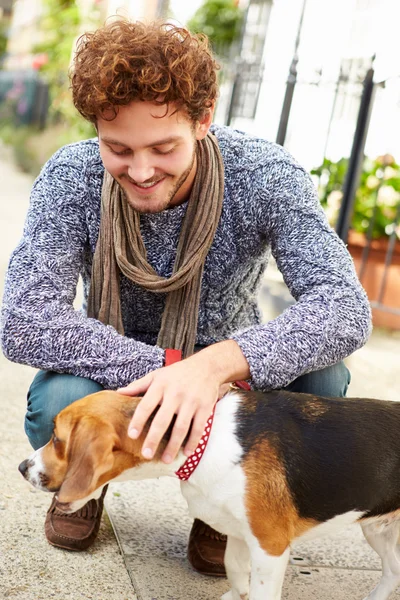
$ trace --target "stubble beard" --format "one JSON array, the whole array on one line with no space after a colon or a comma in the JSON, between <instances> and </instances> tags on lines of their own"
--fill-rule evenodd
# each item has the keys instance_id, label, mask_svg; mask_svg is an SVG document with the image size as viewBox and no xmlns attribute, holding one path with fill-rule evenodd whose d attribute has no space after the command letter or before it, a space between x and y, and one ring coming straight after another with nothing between
<instances>
[{"instance_id":1,"label":"stubble beard","mask_svg":"<svg viewBox=\"0 0 400 600\"><path fill-rule=\"evenodd\" d=\"M194 146L189 167L184 171L168 194L164 202L160 205L154 207L150 206L143 208L137 206L137 201L130 201L130 196L126 190L124 190L126 198L131 207L140 214L153 214L161 212L167 209L171 204L175 196L187 179L194 165L196 154L196 146ZM142 196L142 201L151 200L152 196L151 194ZM165 174L166 177L174 177L168 174Z\"/></svg>"}]
</instances>

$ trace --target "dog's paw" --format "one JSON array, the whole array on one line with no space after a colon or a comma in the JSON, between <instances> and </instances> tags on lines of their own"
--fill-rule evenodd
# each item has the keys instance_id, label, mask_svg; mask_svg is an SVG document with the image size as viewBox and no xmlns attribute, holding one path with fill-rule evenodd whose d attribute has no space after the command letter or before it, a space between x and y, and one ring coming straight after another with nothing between
<instances>
[{"instance_id":1,"label":"dog's paw","mask_svg":"<svg viewBox=\"0 0 400 600\"><path fill-rule=\"evenodd\" d=\"M234 598L230 589L228 592L227 592L221 596L220 600L234 600Z\"/></svg>"}]
</instances>

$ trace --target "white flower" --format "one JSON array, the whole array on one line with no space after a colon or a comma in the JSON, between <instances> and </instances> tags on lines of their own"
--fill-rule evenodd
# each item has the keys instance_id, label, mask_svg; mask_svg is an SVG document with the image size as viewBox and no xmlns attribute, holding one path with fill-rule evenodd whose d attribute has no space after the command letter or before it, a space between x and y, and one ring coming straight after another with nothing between
<instances>
[{"instance_id":1,"label":"white flower","mask_svg":"<svg viewBox=\"0 0 400 600\"><path fill-rule=\"evenodd\" d=\"M366 181L366 185L368 189L372 190L377 188L378 187L380 182L378 178L374 175L370 175L367 179Z\"/></svg>"},{"instance_id":2,"label":"white flower","mask_svg":"<svg viewBox=\"0 0 400 600\"><path fill-rule=\"evenodd\" d=\"M392 167L391 166L387 166L384 171L384 178L385 180L397 177L398 175L398 171Z\"/></svg>"},{"instance_id":3,"label":"white flower","mask_svg":"<svg viewBox=\"0 0 400 600\"><path fill-rule=\"evenodd\" d=\"M379 190L377 200L377 204L380 206L384 205L393 207L396 206L400 199L400 193L395 190L392 186L382 186Z\"/></svg>"}]
</instances>

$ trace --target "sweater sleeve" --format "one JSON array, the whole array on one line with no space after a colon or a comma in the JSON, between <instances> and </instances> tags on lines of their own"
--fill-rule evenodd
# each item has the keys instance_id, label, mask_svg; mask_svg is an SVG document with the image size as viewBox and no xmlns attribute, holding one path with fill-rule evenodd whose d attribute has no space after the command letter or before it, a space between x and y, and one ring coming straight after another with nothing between
<instances>
[{"instance_id":1,"label":"sweater sleeve","mask_svg":"<svg viewBox=\"0 0 400 600\"><path fill-rule=\"evenodd\" d=\"M87 191L81 166L63 158L63 151L59 151L46 165L33 187L29 209L21 241L11 256L7 273L1 319L1 341L4 354L10 360L37 368L72 374L92 379L110 390L124 385L163 365L164 356L162 348L150 346L118 334L115 329L87 316L81 311L74 310L73 305L79 276L88 247L87 215L84 209Z\"/></svg>"},{"instance_id":2,"label":"sweater sleeve","mask_svg":"<svg viewBox=\"0 0 400 600\"><path fill-rule=\"evenodd\" d=\"M301 168L284 161L278 161L265 179L263 188L257 191L257 221L262 224L263 233L270 242L272 253L283 276L284 280L296 302L275 319L264 324L251 327L232 336L240 346L249 364L254 387L263 390L282 388L304 373L321 369L336 363L343 359L365 343L371 331L371 319L369 301L356 275L352 259L345 246L329 225L320 204L314 184L308 174Z\"/></svg>"}]
</instances>

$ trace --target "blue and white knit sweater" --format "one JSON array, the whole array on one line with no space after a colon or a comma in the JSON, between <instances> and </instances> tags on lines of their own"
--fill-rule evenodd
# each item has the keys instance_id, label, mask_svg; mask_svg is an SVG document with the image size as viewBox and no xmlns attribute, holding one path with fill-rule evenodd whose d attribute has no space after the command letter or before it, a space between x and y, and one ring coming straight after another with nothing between
<instances>
[{"instance_id":1,"label":"blue and white knit sweater","mask_svg":"<svg viewBox=\"0 0 400 600\"><path fill-rule=\"evenodd\" d=\"M370 310L366 296L356 276L350 255L326 221L310 177L281 147L231 129L213 126L212 130L218 139L225 166L225 190L222 215L205 264L200 301L197 344L207 345L229 338L236 340L249 363L253 387L265 390L283 387L300 375L338 362L363 344L370 333ZM121 280L121 298L125 337L73 307L79 273L83 279L86 298L90 281L91 263L99 232L101 185L104 171L96 139L65 146L48 161L34 185L22 240L12 254L7 276L2 315L2 345L4 353L10 360L47 370L69 373L93 379L107 388L122 386L163 365L164 351L156 345L165 298L142 289L125 279ZM169 277L172 271L181 224L187 203L160 213L141 216L141 230L150 263L161 276ZM296 303L274 320L261 324L256 298L271 250Z\"/></svg>"}]
</instances>

